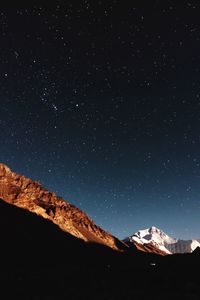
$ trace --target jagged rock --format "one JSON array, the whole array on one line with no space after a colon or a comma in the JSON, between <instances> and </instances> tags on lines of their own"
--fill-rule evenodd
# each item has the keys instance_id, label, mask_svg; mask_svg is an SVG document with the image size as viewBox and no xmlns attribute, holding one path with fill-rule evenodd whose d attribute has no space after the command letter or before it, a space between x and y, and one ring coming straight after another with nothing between
<instances>
[{"instance_id":1,"label":"jagged rock","mask_svg":"<svg viewBox=\"0 0 200 300\"><path fill-rule=\"evenodd\" d=\"M38 215L50 220L59 226L62 230L71 234L76 237L88 242L94 242L104 244L114 249L119 250L125 249L126 245L113 236L96 225L86 214L76 207L55 194L43 188L41 184L23 176L13 172L5 165L1 163L0 166L0 198L9 203L35 213Z\"/></svg>"}]
</instances>

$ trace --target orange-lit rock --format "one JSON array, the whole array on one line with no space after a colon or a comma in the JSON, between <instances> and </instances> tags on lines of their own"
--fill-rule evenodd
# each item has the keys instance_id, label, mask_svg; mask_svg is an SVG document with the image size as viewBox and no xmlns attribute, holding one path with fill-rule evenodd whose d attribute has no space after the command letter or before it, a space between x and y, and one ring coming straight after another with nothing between
<instances>
[{"instance_id":1,"label":"orange-lit rock","mask_svg":"<svg viewBox=\"0 0 200 300\"><path fill-rule=\"evenodd\" d=\"M96 225L86 214L76 207L67 202L52 192L50 192L41 186L41 184L23 176L12 172L5 164L0 164L0 198L9 203L35 213L42 217L50 220L60 227L64 231L69 233L76 237L88 242L95 242L104 244L114 249L119 250L126 248L126 245L113 236Z\"/></svg>"}]
</instances>

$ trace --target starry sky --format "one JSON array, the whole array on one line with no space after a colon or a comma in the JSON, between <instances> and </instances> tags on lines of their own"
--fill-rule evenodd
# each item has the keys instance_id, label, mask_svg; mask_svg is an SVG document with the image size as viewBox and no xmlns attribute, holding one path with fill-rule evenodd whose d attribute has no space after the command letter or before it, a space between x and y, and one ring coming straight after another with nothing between
<instances>
[{"instance_id":1,"label":"starry sky","mask_svg":"<svg viewBox=\"0 0 200 300\"><path fill-rule=\"evenodd\" d=\"M38 181L48 188L80 208L93 218L95 222L118 237L123 238L141 229L154 225L160 228L170 235L181 238L200 238L200 18L200 1L135 1L129 2L117 0L90 0L74 1L70 0L37 5L28 0L26 5L0 6L0 141L0 161L6 164L15 171Z\"/></svg>"}]
</instances>

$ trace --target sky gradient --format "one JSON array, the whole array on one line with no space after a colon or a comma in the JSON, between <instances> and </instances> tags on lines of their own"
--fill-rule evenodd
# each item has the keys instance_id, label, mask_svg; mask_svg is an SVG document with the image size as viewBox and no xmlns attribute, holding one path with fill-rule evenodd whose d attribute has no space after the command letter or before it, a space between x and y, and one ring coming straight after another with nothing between
<instances>
[{"instance_id":1,"label":"sky gradient","mask_svg":"<svg viewBox=\"0 0 200 300\"><path fill-rule=\"evenodd\" d=\"M97 224L121 238L131 234L138 230L155 225L174 237L183 238L200 238L200 18L200 1L132 1L131 6L121 1L91 1L54 1L54 5L31 5L31 1L26 6L16 7L2 7L0 11L0 137L1 141L0 160L16 172L40 181L44 186L80 208L93 218Z\"/></svg>"}]
</instances>

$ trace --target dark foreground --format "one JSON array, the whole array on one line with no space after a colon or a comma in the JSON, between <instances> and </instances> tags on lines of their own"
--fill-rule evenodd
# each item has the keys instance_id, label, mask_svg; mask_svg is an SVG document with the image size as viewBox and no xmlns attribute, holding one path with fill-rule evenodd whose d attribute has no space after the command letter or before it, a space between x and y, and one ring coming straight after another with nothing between
<instances>
[{"instance_id":1,"label":"dark foreground","mask_svg":"<svg viewBox=\"0 0 200 300\"><path fill-rule=\"evenodd\" d=\"M125 254L115 252L103 246L93 244L89 245L63 232L55 225L33 214L0 201L0 226L1 230L0 241L0 257L1 261L0 276L0 299L49 299L110 299L180 299L187 300L200 299L200 280L198 273L200 266L200 254L174 255L164 257L134 252L133 250Z\"/></svg>"}]
</instances>

